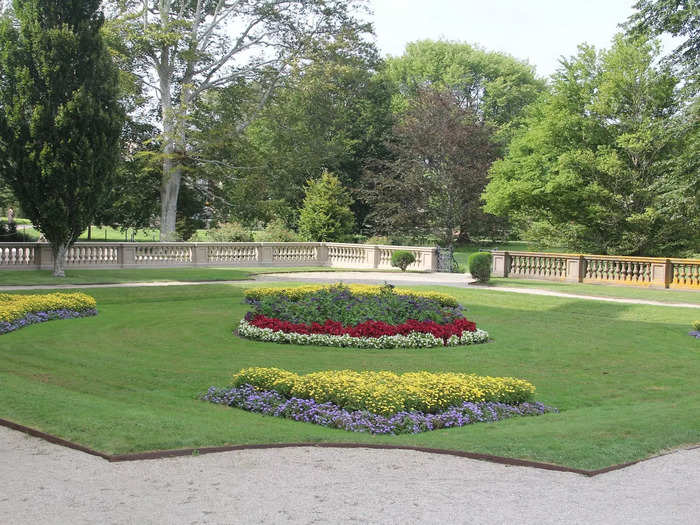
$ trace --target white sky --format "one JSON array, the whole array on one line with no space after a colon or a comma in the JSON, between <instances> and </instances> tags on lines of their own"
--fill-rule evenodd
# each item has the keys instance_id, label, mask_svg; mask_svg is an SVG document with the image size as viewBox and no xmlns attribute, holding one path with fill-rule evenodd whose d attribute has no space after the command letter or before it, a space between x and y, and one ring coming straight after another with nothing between
<instances>
[{"instance_id":1,"label":"white sky","mask_svg":"<svg viewBox=\"0 0 700 525\"><path fill-rule=\"evenodd\" d=\"M369 0L375 16L371 17L375 25L376 41L382 54L401 55L407 43L423 39L447 39L476 44L487 50L504 52L535 65L539 76L547 77L557 69L559 57L576 55L578 44L586 42L600 48L609 48L612 36L620 30L617 25L624 22L633 11L635 0Z\"/></svg>"}]
</instances>

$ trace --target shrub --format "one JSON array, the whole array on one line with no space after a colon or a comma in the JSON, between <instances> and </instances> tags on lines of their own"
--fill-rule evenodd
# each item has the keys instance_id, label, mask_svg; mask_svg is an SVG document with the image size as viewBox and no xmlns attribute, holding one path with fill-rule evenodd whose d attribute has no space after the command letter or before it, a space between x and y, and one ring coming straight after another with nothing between
<instances>
[{"instance_id":1,"label":"shrub","mask_svg":"<svg viewBox=\"0 0 700 525\"><path fill-rule=\"evenodd\" d=\"M283 220L278 218L270 222L262 232L256 232L254 238L256 242L297 242L301 240L299 235L295 232L287 228L286 224Z\"/></svg>"},{"instance_id":2,"label":"shrub","mask_svg":"<svg viewBox=\"0 0 700 525\"><path fill-rule=\"evenodd\" d=\"M392 244L390 239L386 236L373 236L368 238L365 242L365 244L374 245L390 245Z\"/></svg>"},{"instance_id":3,"label":"shrub","mask_svg":"<svg viewBox=\"0 0 700 525\"><path fill-rule=\"evenodd\" d=\"M392 253L391 260L391 266L400 268L404 272L408 266L416 261L416 259L413 253L408 251L403 250L399 250Z\"/></svg>"},{"instance_id":4,"label":"shrub","mask_svg":"<svg viewBox=\"0 0 700 525\"><path fill-rule=\"evenodd\" d=\"M339 241L342 237L351 233L355 223L354 214L350 208L353 200L338 178L328 172L324 172L320 179L307 181L306 193L303 207L300 212L299 225L299 232L304 240L320 242L329 241Z\"/></svg>"},{"instance_id":5,"label":"shrub","mask_svg":"<svg viewBox=\"0 0 700 525\"><path fill-rule=\"evenodd\" d=\"M695 331L700 331L700 320L697 320L693 322L693 327Z\"/></svg>"},{"instance_id":6,"label":"shrub","mask_svg":"<svg viewBox=\"0 0 700 525\"><path fill-rule=\"evenodd\" d=\"M330 402L348 410L366 410L376 414L389 415L404 411L419 411L427 413L436 413L465 402L484 402L489 401L513 404L531 401L536 388L527 381L510 377L498 377L478 376L473 374L414 372L399 374L387 371L371 372L358 372L350 370L324 371L301 375L280 369L254 367L243 369L233 376L233 386L251 385L262 390L274 390L283 395L306 399L314 399L317 403Z\"/></svg>"},{"instance_id":7,"label":"shrub","mask_svg":"<svg viewBox=\"0 0 700 525\"><path fill-rule=\"evenodd\" d=\"M238 222L232 222L230 223L225 223L221 224L215 229L210 230L208 234L211 239L216 242L249 242L253 241L253 235Z\"/></svg>"},{"instance_id":8,"label":"shrub","mask_svg":"<svg viewBox=\"0 0 700 525\"><path fill-rule=\"evenodd\" d=\"M490 278L492 259L491 253L487 252L478 252L471 255L468 260L469 270L472 276L479 282L488 282Z\"/></svg>"}]
</instances>

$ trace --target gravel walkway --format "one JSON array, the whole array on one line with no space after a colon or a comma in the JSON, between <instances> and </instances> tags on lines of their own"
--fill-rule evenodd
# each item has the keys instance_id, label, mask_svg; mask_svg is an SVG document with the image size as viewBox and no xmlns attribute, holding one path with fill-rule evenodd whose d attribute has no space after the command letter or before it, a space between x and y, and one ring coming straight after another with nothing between
<instances>
[{"instance_id":1,"label":"gravel walkway","mask_svg":"<svg viewBox=\"0 0 700 525\"><path fill-rule=\"evenodd\" d=\"M683 450L589 479L583 476L411 451L303 448L239 451L180 458L113 463L0 427L0 522L8 524L124 524L351 523L609 524L696 524L700 515L700 449Z\"/></svg>"}]
</instances>

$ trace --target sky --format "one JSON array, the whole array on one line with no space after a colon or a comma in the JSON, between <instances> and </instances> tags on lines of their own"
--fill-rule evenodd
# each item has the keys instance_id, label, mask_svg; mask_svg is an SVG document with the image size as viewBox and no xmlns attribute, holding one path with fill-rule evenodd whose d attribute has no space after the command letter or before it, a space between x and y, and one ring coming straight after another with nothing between
<instances>
[{"instance_id":1,"label":"sky","mask_svg":"<svg viewBox=\"0 0 700 525\"><path fill-rule=\"evenodd\" d=\"M634 0L369 0L374 13L371 19L375 23L376 42L383 55L401 56L407 43L423 39L445 39L477 44L488 51L501 51L535 65L538 76L547 77L557 70L560 56L569 57L575 55L579 44L585 42L600 48L609 48L612 37L620 30L618 24L624 22L633 11Z\"/></svg>"}]
</instances>

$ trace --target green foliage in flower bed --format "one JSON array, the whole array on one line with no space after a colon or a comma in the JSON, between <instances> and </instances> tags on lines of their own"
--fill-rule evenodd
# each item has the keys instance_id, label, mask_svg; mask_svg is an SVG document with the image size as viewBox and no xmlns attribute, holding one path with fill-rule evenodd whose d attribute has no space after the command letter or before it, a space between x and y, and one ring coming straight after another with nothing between
<instances>
[{"instance_id":1,"label":"green foliage in flower bed","mask_svg":"<svg viewBox=\"0 0 700 525\"><path fill-rule=\"evenodd\" d=\"M304 323L323 322L328 319L347 325L356 325L369 320L380 321L394 325L404 323L409 319L447 323L464 316L461 306L443 306L432 298L398 294L391 286L383 286L377 294L367 295L360 292L356 293L349 287L340 284L329 287L325 287L296 299L288 297L285 293L261 295L259 299L247 299L253 308L252 313L296 323Z\"/></svg>"}]
</instances>

